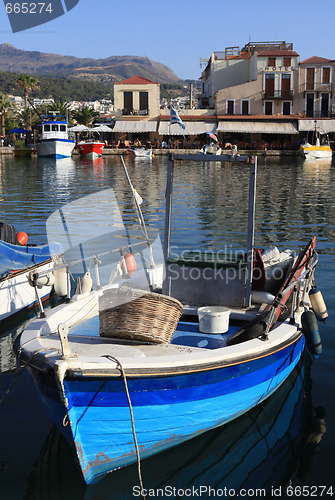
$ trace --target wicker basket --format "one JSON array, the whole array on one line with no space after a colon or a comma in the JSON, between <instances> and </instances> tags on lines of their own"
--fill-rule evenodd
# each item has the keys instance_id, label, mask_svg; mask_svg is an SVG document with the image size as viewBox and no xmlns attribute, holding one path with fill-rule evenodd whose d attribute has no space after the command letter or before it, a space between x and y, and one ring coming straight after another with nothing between
<instances>
[{"instance_id":1,"label":"wicker basket","mask_svg":"<svg viewBox=\"0 0 335 500\"><path fill-rule=\"evenodd\" d=\"M183 306L178 300L164 295L135 289L121 288L117 289L110 289L105 291L99 298L99 336L106 337L158 343L170 343L172 337L183 311Z\"/></svg>"}]
</instances>

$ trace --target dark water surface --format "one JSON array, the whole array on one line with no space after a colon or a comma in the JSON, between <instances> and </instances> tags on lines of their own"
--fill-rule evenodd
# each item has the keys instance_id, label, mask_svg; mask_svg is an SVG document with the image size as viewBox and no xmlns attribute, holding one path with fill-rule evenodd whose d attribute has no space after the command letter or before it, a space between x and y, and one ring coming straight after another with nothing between
<instances>
[{"instance_id":1,"label":"dark water surface","mask_svg":"<svg viewBox=\"0 0 335 500\"><path fill-rule=\"evenodd\" d=\"M335 343L335 314L334 287L335 265L335 163L323 160L308 162L292 158L279 159L261 158L258 163L255 245L261 247L274 243L282 250L289 248L299 251L313 235L317 235L317 248L320 259L315 276L328 307L329 317L325 325L320 325L323 344L323 354L312 363L308 354L283 386L266 402L230 424L205 434L169 451L142 462L143 485L148 491L147 498L228 498L239 495L245 498L290 498L299 496L331 498L335 493L334 477L335 421L335 375L334 371ZM140 498L136 465L115 472L96 485L85 487L69 446L49 419L37 395L28 373L24 372L0 406L0 500L106 500ZM31 244L47 243L46 220L56 209L80 197L113 187L126 225L135 222L128 185L118 157L106 157L94 161L77 159L52 160L40 159L31 160L0 156L0 219L13 224L17 230L27 232ZM240 165L185 162L178 163L174 176L173 251L188 249L245 249L246 243L249 167ZM147 223L163 232L164 225L166 158L157 156L150 161L125 158L133 184L143 199L142 210ZM0 329L0 399L15 379L15 360L12 350L13 341L34 315L24 314Z\"/></svg>"}]
</instances>

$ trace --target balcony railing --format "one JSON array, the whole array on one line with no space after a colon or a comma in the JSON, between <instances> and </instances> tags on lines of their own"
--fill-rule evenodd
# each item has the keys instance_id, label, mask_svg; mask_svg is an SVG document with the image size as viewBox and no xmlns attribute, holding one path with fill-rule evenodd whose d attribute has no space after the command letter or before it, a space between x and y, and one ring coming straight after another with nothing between
<instances>
[{"instance_id":1,"label":"balcony railing","mask_svg":"<svg viewBox=\"0 0 335 500\"><path fill-rule=\"evenodd\" d=\"M265 99L293 99L293 90L286 91L284 90L271 90L269 91L263 91L262 94L262 98Z\"/></svg>"},{"instance_id":2,"label":"balcony railing","mask_svg":"<svg viewBox=\"0 0 335 500\"><path fill-rule=\"evenodd\" d=\"M319 111L307 110L305 114L307 118L331 118L332 116L332 111L330 110L323 111Z\"/></svg>"},{"instance_id":3,"label":"balcony railing","mask_svg":"<svg viewBox=\"0 0 335 500\"><path fill-rule=\"evenodd\" d=\"M135 116L147 116L149 115L149 111L148 109L144 110L132 109L122 109L122 115Z\"/></svg>"}]
</instances>

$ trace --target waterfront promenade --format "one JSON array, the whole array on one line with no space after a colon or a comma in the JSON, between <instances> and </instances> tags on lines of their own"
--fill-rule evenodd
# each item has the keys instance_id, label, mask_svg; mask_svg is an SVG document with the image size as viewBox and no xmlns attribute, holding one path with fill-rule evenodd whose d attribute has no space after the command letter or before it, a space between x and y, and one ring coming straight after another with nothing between
<instances>
[{"instance_id":1,"label":"waterfront promenade","mask_svg":"<svg viewBox=\"0 0 335 500\"><path fill-rule=\"evenodd\" d=\"M267 157L272 156L276 157L283 156L299 156L299 150L238 150L238 154L242 155L255 156L262 156ZM175 152L181 154L196 154L198 150L194 149L152 149L153 155L162 156L167 156L169 152ZM102 151L103 156L122 155L127 153L127 149L104 148L103 153ZM14 148L8 147L0 148L0 154L7 154L11 155L14 154ZM223 154L231 154L231 150L227 149L228 150L223 150ZM79 155L79 153L75 151L73 154L74 157Z\"/></svg>"}]
</instances>

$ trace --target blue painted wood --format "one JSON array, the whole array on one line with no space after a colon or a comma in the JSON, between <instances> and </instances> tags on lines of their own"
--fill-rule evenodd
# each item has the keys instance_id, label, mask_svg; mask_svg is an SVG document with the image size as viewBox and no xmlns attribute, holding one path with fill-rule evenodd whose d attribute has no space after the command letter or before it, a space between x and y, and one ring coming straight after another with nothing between
<instances>
[{"instance_id":1,"label":"blue painted wood","mask_svg":"<svg viewBox=\"0 0 335 500\"><path fill-rule=\"evenodd\" d=\"M203 372L164 376L154 379L144 376L127 380L134 413L136 435L142 459L176 445L201 433L232 420L250 409L273 393L288 376L299 361L305 343L303 335L296 343L271 355L245 363ZM110 470L124 466L136 461L129 407L121 379L77 379L66 378L64 382L64 387L73 438L82 470L87 483L91 483Z\"/></svg>"}]
</instances>

